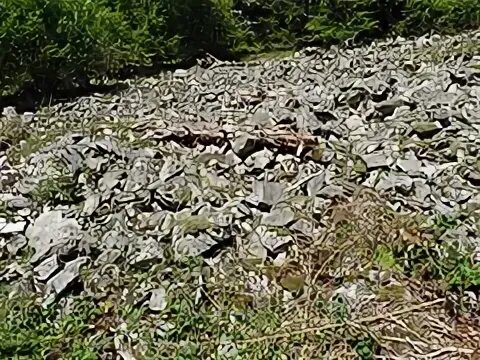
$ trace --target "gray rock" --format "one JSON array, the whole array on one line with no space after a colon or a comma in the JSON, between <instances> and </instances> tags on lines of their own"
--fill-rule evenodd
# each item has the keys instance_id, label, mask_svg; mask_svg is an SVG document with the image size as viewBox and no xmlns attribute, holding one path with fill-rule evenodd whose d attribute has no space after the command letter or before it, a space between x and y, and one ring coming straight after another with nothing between
<instances>
[{"instance_id":1,"label":"gray rock","mask_svg":"<svg viewBox=\"0 0 480 360\"><path fill-rule=\"evenodd\" d=\"M7 250L10 254L15 255L17 254L20 249L24 248L27 244L27 239L21 234L17 234L9 238L9 239L6 244Z\"/></svg>"},{"instance_id":2,"label":"gray rock","mask_svg":"<svg viewBox=\"0 0 480 360\"><path fill-rule=\"evenodd\" d=\"M430 188L424 181L420 180L415 180L414 183L415 198L421 202L425 202L427 198L427 197L431 195L431 190Z\"/></svg>"},{"instance_id":3,"label":"gray rock","mask_svg":"<svg viewBox=\"0 0 480 360\"><path fill-rule=\"evenodd\" d=\"M285 226L294 220L295 214L289 206L285 205L280 207L275 208L269 213L264 215L261 222L263 225L272 226Z\"/></svg>"},{"instance_id":4,"label":"gray rock","mask_svg":"<svg viewBox=\"0 0 480 360\"><path fill-rule=\"evenodd\" d=\"M480 172L478 171L473 170L468 170L465 174L465 179L469 181L470 183L471 184L475 186L480 186Z\"/></svg>"},{"instance_id":5,"label":"gray rock","mask_svg":"<svg viewBox=\"0 0 480 360\"><path fill-rule=\"evenodd\" d=\"M411 125L414 132L420 135L425 136L432 136L436 134L441 130L442 130L442 125L437 121L433 122L425 121L416 121L411 124Z\"/></svg>"},{"instance_id":6,"label":"gray rock","mask_svg":"<svg viewBox=\"0 0 480 360\"><path fill-rule=\"evenodd\" d=\"M89 261L89 257L81 257L69 262L65 266L63 270L49 280L46 285L46 289L47 293L53 292L57 295L61 293L66 287L79 277L81 267Z\"/></svg>"},{"instance_id":7,"label":"gray rock","mask_svg":"<svg viewBox=\"0 0 480 360\"><path fill-rule=\"evenodd\" d=\"M73 219L63 218L63 215L61 211L48 211L43 213L35 220L34 224L29 226L25 233L30 245L35 251L35 252L30 261L34 263L41 259L48 254L53 247L57 248L66 247L72 247L80 234L80 228L77 221Z\"/></svg>"},{"instance_id":8,"label":"gray rock","mask_svg":"<svg viewBox=\"0 0 480 360\"><path fill-rule=\"evenodd\" d=\"M5 282L11 283L15 284L17 280L21 277L25 276L27 272L23 267L16 262L13 262L6 266L2 267L2 269L0 269L0 281Z\"/></svg>"},{"instance_id":9,"label":"gray rock","mask_svg":"<svg viewBox=\"0 0 480 360\"><path fill-rule=\"evenodd\" d=\"M262 245L267 249L272 252L276 252L278 250L283 246L289 243L293 242L294 238L290 235L279 235L277 231L273 230L270 230L265 227L259 227L258 231Z\"/></svg>"},{"instance_id":10,"label":"gray rock","mask_svg":"<svg viewBox=\"0 0 480 360\"><path fill-rule=\"evenodd\" d=\"M392 115L397 108L407 105L406 101L398 97L396 97L391 99L383 101L375 105L375 109L380 112L385 116L387 116Z\"/></svg>"},{"instance_id":11,"label":"gray rock","mask_svg":"<svg viewBox=\"0 0 480 360\"><path fill-rule=\"evenodd\" d=\"M99 194L92 194L87 197L87 198L84 203L82 211L84 216L90 216L95 212L99 205L101 199L101 195Z\"/></svg>"},{"instance_id":12,"label":"gray rock","mask_svg":"<svg viewBox=\"0 0 480 360\"><path fill-rule=\"evenodd\" d=\"M17 233L21 232L25 229L26 223L25 221L19 222L11 222L6 219L2 218L0 218L0 234L6 234Z\"/></svg>"},{"instance_id":13,"label":"gray rock","mask_svg":"<svg viewBox=\"0 0 480 360\"><path fill-rule=\"evenodd\" d=\"M326 186L320 190L317 194L317 195L328 199L332 199L336 197L345 197L346 191L343 187L339 185L332 184Z\"/></svg>"},{"instance_id":14,"label":"gray rock","mask_svg":"<svg viewBox=\"0 0 480 360\"><path fill-rule=\"evenodd\" d=\"M268 112L269 111L261 110L263 109L259 109L252 115L251 119L246 123L257 126L261 128L269 127L269 126L273 125L273 121L272 121Z\"/></svg>"},{"instance_id":15,"label":"gray rock","mask_svg":"<svg viewBox=\"0 0 480 360\"><path fill-rule=\"evenodd\" d=\"M105 173L99 183L99 185L103 185L106 189L110 190L114 188L120 181L120 179L126 172L123 170L116 170L114 171L110 171Z\"/></svg>"},{"instance_id":16,"label":"gray rock","mask_svg":"<svg viewBox=\"0 0 480 360\"><path fill-rule=\"evenodd\" d=\"M237 136L236 136L232 143L232 148L233 152L241 158L244 159L254 152L256 142L254 137L253 137L247 133L241 133Z\"/></svg>"},{"instance_id":17,"label":"gray rock","mask_svg":"<svg viewBox=\"0 0 480 360\"><path fill-rule=\"evenodd\" d=\"M158 237L150 236L146 239L142 239L141 241L137 241L135 245L135 251L130 258L129 256L128 262L133 265L141 262L146 263L157 263L162 261L165 259L164 250L167 245L161 242L162 236Z\"/></svg>"},{"instance_id":18,"label":"gray rock","mask_svg":"<svg viewBox=\"0 0 480 360\"><path fill-rule=\"evenodd\" d=\"M22 208L24 209L19 209L17 212L18 215L24 218L25 218L31 215L32 211L31 209L27 208Z\"/></svg>"},{"instance_id":19,"label":"gray rock","mask_svg":"<svg viewBox=\"0 0 480 360\"><path fill-rule=\"evenodd\" d=\"M356 115L352 115L343 123L350 131L354 131L364 127L363 120L360 116Z\"/></svg>"},{"instance_id":20,"label":"gray rock","mask_svg":"<svg viewBox=\"0 0 480 360\"><path fill-rule=\"evenodd\" d=\"M421 163L417 158L414 153L410 151L404 157L397 160L397 166L406 173L410 175L416 175L420 174L421 168Z\"/></svg>"},{"instance_id":21,"label":"gray rock","mask_svg":"<svg viewBox=\"0 0 480 360\"><path fill-rule=\"evenodd\" d=\"M117 229L112 229L107 232L102 236L101 243L105 248L110 249L124 249L130 243L130 239L120 227L115 228Z\"/></svg>"},{"instance_id":22,"label":"gray rock","mask_svg":"<svg viewBox=\"0 0 480 360\"><path fill-rule=\"evenodd\" d=\"M296 221L290 228L295 231L302 233L303 235L310 236L314 235L317 232L315 228L314 223L313 221L308 221L303 219L299 219L301 220Z\"/></svg>"},{"instance_id":23,"label":"gray rock","mask_svg":"<svg viewBox=\"0 0 480 360\"><path fill-rule=\"evenodd\" d=\"M189 234L175 233L172 237L172 246L177 256L185 255L190 256L197 256L201 255L212 248L213 246L217 245L217 241L216 241L209 235L205 233L200 233L196 235Z\"/></svg>"},{"instance_id":24,"label":"gray rock","mask_svg":"<svg viewBox=\"0 0 480 360\"><path fill-rule=\"evenodd\" d=\"M121 257L122 253L119 249L106 249L101 253L95 261L95 265L103 265L116 263L114 262Z\"/></svg>"},{"instance_id":25,"label":"gray rock","mask_svg":"<svg viewBox=\"0 0 480 360\"><path fill-rule=\"evenodd\" d=\"M316 176L308 181L307 186L307 192L308 196L315 196L326 184L325 185L326 173L324 172L319 175Z\"/></svg>"},{"instance_id":26,"label":"gray rock","mask_svg":"<svg viewBox=\"0 0 480 360\"><path fill-rule=\"evenodd\" d=\"M247 166L251 169L258 169L263 170L274 158L274 153L271 151L267 149L260 151L253 154L248 158L245 161L246 166Z\"/></svg>"},{"instance_id":27,"label":"gray rock","mask_svg":"<svg viewBox=\"0 0 480 360\"><path fill-rule=\"evenodd\" d=\"M168 304L166 288L160 287L151 291L151 295L149 301L149 306L150 310L155 311L162 311L166 309Z\"/></svg>"},{"instance_id":28,"label":"gray rock","mask_svg":"<svg viewBox=\"0 0 480 360\"><path fill-rule=\"evenodd\" d=\"M46 281L59 267L59 265L57 259L57 255L53 255L47 258L34 268L35 278L39 281Z\"/></svg>"},{"instance_id":29,"label":"gray rock","mask_svg":"<svg viewBox=\"0 0 480 360\"><path fill-rule=\"evenodd\" d=\"M380 192L382 191L386 191L394 189L401 189L407 192L411 190L413 184L413 180L407 175L397 175L390 173L388 175L380 177L379 181L375 187L376 190Z\"/></svg>"},{"instance_id":30,"label":"gray rock","mask_svg":"<svg viewBox=\"0 0 480 360\"><path fill-rule=\"evenodd\" d=\"M4 200L5 201L6 201L8 207L14 209L23 209L28 207L32 205L32 204L31 200L22 196L13 196L9 198Z\"/></svg>"},{"instance_id":31,"label":"gray rock","mask_svg":"<svg viewBox=\"0 0 480 360\"><path fill-rule=\"evenodd\" d=\"M252 232L248 235L244 237L238 239L239 257L243 259L256 259L265 260L267 256L267 249L263 245L261 241L261 236L257 230Z\"/></svg>"},{"instance_id":32,"label":"gray rock","mask_svg":"<svg viewBox=\"0 0 480 360\"><path fill-rule=\"evenodd\" d=\"M286 187L283 183L273 182L260 181L254 180L253 185L253 194L249 197L249 201L257 205L261 203L266 204L271 206L277 204L282 198L284 194Z\"/></svg>"},{"instance_id":33,"label":"gray rock","mask_svg":"<svg viewBox=\"0 0 480 360\"><path fill-rule=\"evenodd\" d=\"M383 167L387 167L391 166L394 162L394 160L389 154L380 152L376 152L371 154L361 155L362 160L364 161L368 169L373 169Z\"/></svg>"}]
</instances>

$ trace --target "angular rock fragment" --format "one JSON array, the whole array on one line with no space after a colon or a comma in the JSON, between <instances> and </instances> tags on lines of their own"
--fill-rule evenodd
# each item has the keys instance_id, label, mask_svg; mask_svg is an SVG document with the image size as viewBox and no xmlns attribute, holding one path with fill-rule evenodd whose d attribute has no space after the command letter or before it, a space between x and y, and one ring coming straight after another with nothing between
<instances>
[{"instance_id":1,"label":"angular rock fragment","mask_svg":"<svg viewBox=\"0 0 480 360\"><path fill-rule=\"evenodd\" d=\"M29 226L26 230L25 234L31 247L35 250L35 252L30 261L34 263L41 259L50 252L51 248L63 248L65 249L72 248L80 235L80 228L77 221L73 219L63 218L63 215L61 211L48 211L43 213L35 220L34 224Z\"/></svg>"},{"instance_id":2,"label":"angular rock fragment","mask_svg":"<svg viewBox=\"0 0 480 360\"><path fill-rule=\"evenodd\" d=\"M101 239L102 246L108 249L123 249L128 246L129 242L129 238L121 228L117 227L104 233Z\"/></svg>"},{"instance_id":3,"label":"angular rock fragment","mask_svg":"<svg viewBox=\"0 0 480 360\"><path fill-rule=\"evenodd\" d=\"M0 281L4 282L13 283L21 277L25 275L27 272L23 267L16 262L14 262L2 268L0 268Z\"/></svg>"},{"instance_id":4,"label":"angular rock fragment","mask_svg":"<svg viewBox=\"0 0 480 360\"><path fill-rule=\"evenodd\" d=\"M160 287L151 291L151 293L148 305L151 311L161 311L165 310L168 304L167 295L165 288L161 287Z\"/></svg>"},{"instance_id":5,"label":"angular rock fragment","mask_svg":"<svg viewBox=\"0 0 480 360\"><path fill-rule=\"evenodd\" d=\"M304 219L301 219L297 221L292 225L289 227L293 230L301 233L304 235L309 236L313 236L318 230L315 229L315 226L313 221L308 221Z\"/></svg>"},{"instance_id":6,"label":"angular rock fragment","mask_svg":"<svg viewBox=\"0 0 480 360\"><path fill-rule=\"evenodd\" d=\"M257 205L261 203L267 205L272 206L276 204L281 200L284 195L284 192L287 186L281 183L276 182L272 182L260 181L254 180L253 185L253 192L248 199L251 202Z\"/></svg>"},{"instance_id":7,"label":"angular rock fragment","mask_svg":"<svg viewBox=\"0 0 480 360\"><path fill-rule=\"evenodd\" d=\"M469 183L475 186L479 187L480 185L480 171L470 170L468 170L465 174L465 179L469 181Z\"/></svg>"},{"instance_id":8,"label":"angular rock fragment","mask_svg":"<svg viewBox=\"0 0 480 360\"><path fill-rule=\"evenodd\" d=\"M417 158L413 152L408 152L404 157L397 160L397 166L402 170L409 175L418 175L421 171L421 163Z\"/></svg>"},{"instance_id":9,"label":"angular rock fragment","mask_svg":"<svg viewBox=\"0 0 480 360\"><path fill-rule=\"evenodd\" d=\"M27 244L27 239L21 234L16 234L8 239L6 242L7 251L12 255L16 255L20 249L24 248Z\"/></svg>"},{"instance_id":10,"label":"angular rock fragment","mask_svg":"<svg viewBox=\"0 0 480 360\"><path fill-rule=\"evenodd\" d=\"M391 173L380 178L375 187L376 190L380 192L394 189L403 190L405 193L411 190L413 183L413 181L411 177L407 175L398 175Z\"/></svg>"},{"instance_id":11,"label":"angular rock fragment","mask_svg":"<svg viewBox=\"0 0 480 360\"><path fill-rule=\"evenodd\" d=\"M260 237L260 240L263 246L268 250L272 252L277 252L280 248L294 240L291 235L282 235L276 230L266 228L262 226L262 227L258 228L258 233Z\"/></svg>"},{"instance_id":12,"label":"angular rock fragment","mask_svg":"<svg viewBox=\"0 0 480 360\"><path fill-rule=\"evenodd\" d=\"M17 233L21 232L25 229L26 223L25 221L17 222L11 222L6 219L2 218L0 218L0 234L6 234Z\"/></svg>"},{"instance_id":13,"label":"angular rock fragment","mask_svg":"<svg viewBox=\"0 0 480 360\"><path fill-rule=\"evenodd\" d=\"M45 281L58 269L59 265L57 259L57 255L53 255L43 261L38 265L34 268L34 271L36 279L40 281Z\"/></svg>"},{"instance_id":14,"label":"angular rock fragment","mask_svg":"<svg viewBox=\"0 0 480 360\"><path fill-rule=\"evenodd\" d=\"M419 180L415 180L414 183L415 198L419 201L421 202L425 202L428 196L431 195L431 190L429 186L424 182L426 181Z\"/></svg>"},{"instance_id":15,"label":"angular rock fragment","mask_svg":"<svg viewBox=\"0 0 480 360\"><path fill-rule=\"evenodd\" d=\"M67 263L63 270L49 280L46 285L46 289L47 293L53 292L57 295L67 288L71 283L79 277L81 267L89 261L89 257L80 257L76 259Z\"/></svg>"},{"instance_id":16,"label":"angular rock fragment","mask_svg":"<svg viewBox=\"0 0 480 360\"><path fill-rule=\"evenodd\" d=\"M244 159L253 153L254 153L257 147L255 137L252 136L246 133L241 133L232 141L232 149L235 154L241 158Z\"/></svg>"},{"instance_id":17,"label":"angular rock fragment","mask_svg":"<svg viewBox=\"0 0 480 360\"><path fill-rule=\"evenodd\" d=\"M430 138L439 133L442 129L443 128L441 124L437 121L433 122L421 121L416 121L411 124L411 125L414 132L423 138Z\"/></svg>"},{"instance_id":18,"label":"angular rock fragment","mask_svg":"<svg viewBox=\"0 0 480 360\"><path fill-rule=\"evenodd\" d=\"M261 129L261 128L265 128L271 126L273 122L270 117L270 116L267 111L260 109L253 114L251 118L247 123L256 126Z\"/></svg>"},{"instance_id":19,"label":"angular rock fragment","mask_svg":"<svg viewBox=\"0 0 480 360\"><path fill-rule=\"evenodd\" d=\"M267 250L264 246L261 241L261 237L258 231L253 231L248 235L241 239L238 239L239 245L238 243L239 251L239 257L243 259L256 259L265 260L267 256Z\"/></svg>"},{"instance_id":20,"label":"angular rock fragment","mask_svg":"<svg viewBox=\"0 0 480 360\"><path fill-rule=\"evenodd\" d=\"M404 100L398 97L383 101L375 105L375 109L380 112L385 116L388 116L393 114L395 110L396 109L402 106L408 105L408 103Z\"/></svg>"},{"instance_id":21,"label":"angular rock fragment","mask_svg":"<svg viewBox=\"0 0 480 360\"><path fill-rule=\"evenodd\" d=\"M364 161L368 169L373 169L383 167L387 167L391 166L394 162L394 160L389 154L380 152L365 155L361 155L362 160Z\"/></svg>"},{"instance_id":22,"label":"angular rock fragment","mask_svg":"<svg viewBox=\"0 0 480 360\"><path fill-rule=\"evenodd\" d=\"M321 173L321 174L316 176L308 181L307 186L307 192L308 196L314 196L325 186L326 174L325 172Z\"/></svg>"},{"instance_id":23,"label":"angular rock fragment","mask_svg":"<svg viewBox=\"0 0 480 360\"><path fill-rule=\"evenodd\" d=\"M115 263L118 258L120 258L121 254L122 254L120 250L118 249L107 249L102 252L95 261L95 265L102 265L111 264Z\"/></svg>"},{"instance_id":24,"label":"angular rock fragment","mask_svg":"<svg viewBox=\"0 0 480 360\"><path fill-rule=\"evenodd\" d=\"M185 234L182 232L174 229L174 233L172 236L172 246L178 257L183 255L190 256L198 256L203 254L208 251L218 243L209 235L203 232L195 235L189 234Z\"/></svg>"},{"instance_id":25,"label":"angular rock fragment","mask_svg":"<svg viewBox=\"0 0 480 360\"><path fill-rule=\"evenodd\" d=\"M28 207L32 205L32 201L29 199L22 196L12 196L4 199L3 200L0 196L0 200L1 200L5 201L8 207L14 209L23 209Z\"/></svg>"},{"instance_id":26,"label":"angular rock fragment","mask_svg":"<svg viewBox=\"0 0 480 360\"><path fill-rule=\"evenodd\" d=\"M289 206L285 205L274 208L270 213L264 215L261 221L262 225L273 226L285 226L294 220L295 214Z\"/></svg>"},{"instance_id":27,"label":"angular rock fragment","mask_svg":"<svg viewBox=\"0 0 480 360\"><path fill-rule=\"evenodd\" d=\"M267 149L260 151L253 154L248 158L245 161L246 166L250 168L251 169L256 169L263 170L274 158L274 153L271 151Z\"/></svg>"},{"instance_id":28,"label":"angular rock fragment","mask_svg":"<svg viewBox=\"0 0 480 360\"><path fill-rule=\"evenodd\" d=\"M82 213L86 216L90 216L95 212L99 205L101 199L101 195L99 194L90 194L92 195L88 196L84 203Z\"/></svg>"},{"instance_id":29,"label":"angular rock fragment","mask_svg":"<svg viewBox=\"0 0 480 360\"><path fill-rule=\"evenodd\" d=\"M105 173L100 181L99 180L99 185L102 186L103 185L106 189L110 190L114 188L121 180L121 178L126 172L123 170L116 170L114 171L110 171Z\"/></svg>"}]
</instances>

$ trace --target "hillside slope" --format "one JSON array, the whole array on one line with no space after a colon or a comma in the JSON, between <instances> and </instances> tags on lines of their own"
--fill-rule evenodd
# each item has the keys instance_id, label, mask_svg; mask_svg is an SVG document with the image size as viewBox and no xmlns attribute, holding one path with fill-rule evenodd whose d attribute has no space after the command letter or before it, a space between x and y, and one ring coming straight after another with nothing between
<instances>
[{"instance_id":1,"label":"hillside slope","mask_svg":"<svg viewBox=\"0 0 480 360\"><path fill-rule=\"evenodd\" d=\"M319 353L331 358L463 358L476 352L479 333L477 299L480 271L476 257L479 244L480 178L480 55L480 31L449 37L422 37L412 40L398 38L355 49L307 49L288 58L236 63L209 60L202 66L127 82L127 89L114 94L88 96L21 115L6 107L0 122L0 283L2 287L0 318L0 356L91 358L223 358L256 359L317 358Z\"/></svg>"}]
</instances>

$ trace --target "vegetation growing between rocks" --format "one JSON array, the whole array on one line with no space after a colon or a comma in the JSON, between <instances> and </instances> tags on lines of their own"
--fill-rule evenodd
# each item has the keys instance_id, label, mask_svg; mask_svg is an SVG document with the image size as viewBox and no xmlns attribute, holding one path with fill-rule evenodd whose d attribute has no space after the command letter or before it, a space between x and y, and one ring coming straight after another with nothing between
<instances>
[{"instance_id":1,"label":"vegetation growing between rocks","mask_svg":"<svg viewBox=\"0 0 480 360\"><path fill-rule=\"evenodd\" d=\"M329 218L327 228L320 241L313 244L299 240L295 262L289 261L282 265L238 259L233 251L225 253L220 264L211 268L200 258L176 258L170 253L165 254L163 261L152 266L117 264L124 270L102 270L93 266L84 271L79 282L69 287L69 303L42 304L41 298L19 292L13 293L4 284L0 292L0 355L5 358L22 359L94 359L120 355L120 348L139 359L197 359L201 358L264 359L285 359L300 353L307 358L315 358L315 354L329 354L336 358L352 357L371 360L383 348L398 350L402 345L393 334L403 333L422 344L422 334L432 339L431 332L442 331L444 326L451 331L444 340L460 345L464 341L468 342L469 335L460 328L453 329L446 322L450 316L460 317L475 310L475 304L462 302L464 292L473 290L480 285L480 267L472 262L470 249L459 249L453 244L438 243L438 237L449 227L455 227L456 222L428 221L394 214L375 194L360 192L354 200L332 206L322 215ZM146 298L142 291L161 287L174 278L176 283L166 288L162 306L153 311L145 304ZM92 274L98 271L112 281L99 297ZM74 296L77 291L84 291L83 296Z\"/></svg>"},{"instance_id":2,"label":"vegetation growing between rocks","mask_svg":"<svg viewBox=\"0 0 480 360\"><path fill-rule=\"evenodd\" d=\"M357 41L379 37L386 34L417 35L432 31L447 33L478 26L480 19L480 4L474 0L350 0L275 0L268 2L256 0L165 0L161 1L145 0L126 1L122 0L80 1L56 0L8 0L0 3L0 96L10 95L28 86L30 93L88 86L89 81L128 75L136 68L186 63L207 52L221 58L240 59L246 55L304 46L309 44L323 45L351 39Z\"/></svg>"}]
</instances>

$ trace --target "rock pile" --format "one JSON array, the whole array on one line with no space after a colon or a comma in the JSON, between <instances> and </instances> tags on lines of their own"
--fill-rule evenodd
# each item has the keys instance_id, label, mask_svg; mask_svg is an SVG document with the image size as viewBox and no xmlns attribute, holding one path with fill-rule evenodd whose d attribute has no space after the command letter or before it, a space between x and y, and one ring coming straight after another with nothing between
<instances>
[{"instance_id":1,"label":"rock pile","mask_svg":"<svg viewBox=\"0 0 480 360\"><path fill-rule=\"evenodd\" d=\"M462 225L444 237L468 244L479 243L480 181L480 56L467 51L480 46L480 32L444 38L395 39L356 49L307 49L290 58L237 63L214 61L210 64L130 82L127 90L108 95L94 95L43 109L35 113L16 114L11 108L3 109L0 136L0 250L6 266L0 269L0 280L31 287L52 300L77 278L82 267L122 262L131 265L157 262L170 249L176 254L213 256L226 247L235 247L241 257L284 259L286 250L297 238L314 239L322 229L322 220L315 216L335 201L350 197L359 186L371 188L386 198L395 211L461 219Z\"/></svg>"}]
</instances>

